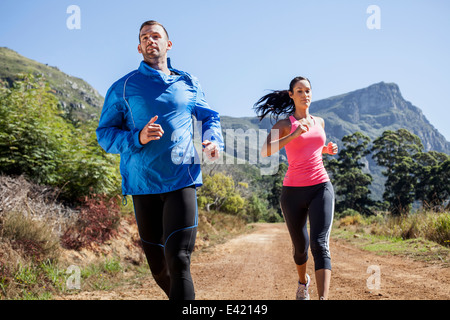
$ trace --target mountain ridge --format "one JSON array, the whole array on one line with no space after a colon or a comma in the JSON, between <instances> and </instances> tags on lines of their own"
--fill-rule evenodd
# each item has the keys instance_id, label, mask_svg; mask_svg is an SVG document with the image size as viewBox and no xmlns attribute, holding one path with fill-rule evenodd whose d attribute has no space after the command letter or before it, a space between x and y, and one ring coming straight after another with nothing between
<instances>
[{"instance_id":1,"label":"mountain ridge","mask_svg":"<svg viewBox=\"0 0 450 320\"><path fill-rule=\"evenodd\" d=\"M359 131L369 136L372 140L381 135L383 131L404 128L419 136L423 143L426 151L433 150L450 154L450 143L445 138L428 120L423 114L422 110L403 98L398 85L394 83L379 82L366 87L349 92L312 102L310 107L311 113L325 119L327 139L340 142L343 136ZM97 118L100 114L104 99L97 90L81 79L66 74L55 67L49 66L25 57L6 47L0 47L0 78L11 84L16 80L18 73L30 73L43 75L54 91L61 104L62 108L70 118L80 121ZM235 129L240 128L244 130L251 128L269 130L274 122L267 118L260 122L257 117L234 117L221 115L223 129Z\"/></svg>"},{"instance_id":2,"label":"mountain ridge","mask_svg":"<svg viewBox=\"0 0 450 320\"><path fill-rule=\"evenodd\" d=\"M417 135L422 141L425 151L429 151L433 150L450 154L450 143L446 139L429 121L422 112L422 110L403 98L399 86L394 83L379 82L370 86L343 94L314 102L311 105L311 112L323 117L326 121L330 133L332 137L340 139L344 136L359 131L363 132L373 140L382 134L385 130L396 130L404 128ZM342 124L345 120L346 125Z\"/></svg>"},{"instance_id":3,"label":"mountain ridge","mask_svg":"<svg viewBox=\"0 0 450 320\"><path fill-rule=\"evenodd\" d=\"M6 47L0 47L0 79L5 80L10 86L14 81L19 80L18 73L26 74L30 73L34 75L38 75L43 76L53 90L55 95L60 102L62 110L66 113L67 117L77 121L84 121L89 119L93 119L99 116L103 105L104 97L101 96L98 91L82 79L67 74L61 71L56 67L41 63L23 56L13 50Z\"/></svg>"},{"instance_id":4,"label":"mountain ridge","mask_svg":"<svg viewBox=\"0 0 450 320\"><path fill-rule=\"evenodd\" d=\"M422 110L403 98L398 85L394 83L379 82L364 88L312 102L310 106L311 114L324 118L326 124L325 129L328 141L340 142L343 137L359 131L367 135L373 140L380 136L386 130L396 130L404 128L419 136L423 143L425 151L436 151L450 154L450 143L429 121L423 113ZM270 129L274 123L273 119L264 119L260 123L257 117L237 117L221 116L224 129L240 127L244 129Z\"/></svg>"}]
</instances>

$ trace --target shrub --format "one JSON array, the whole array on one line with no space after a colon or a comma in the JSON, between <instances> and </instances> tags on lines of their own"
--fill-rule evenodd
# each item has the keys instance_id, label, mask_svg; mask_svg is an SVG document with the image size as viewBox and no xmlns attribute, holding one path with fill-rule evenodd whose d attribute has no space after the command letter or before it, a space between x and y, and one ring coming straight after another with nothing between
<instances>
[{"instance_id":1,"label":"shrub","mask_svg":"<svg viewBox=\"0 0 450 320\"><path fill-rule=\"evenodd\" d=\"M430 231L429 229L428 236L429 239L446 246L450 246L450 213L441 213L432 215L432 221Z\"/></svg>"},{"instance_id":2,"label":"shrub","mask_svg":"<svg viewBox=\"0 0 450 320\"><path fill-rule=\"evenodd\" d=\"M347 209L339 216L343 217L339 219L339 226L358 225L364 224L364 220L362 216L356 211L352 209Z\"/></svg>"},{"instance_id":3,"label":"shrub","mask_svg":"<svg viewBox=\"0 0 450 320\"><path fill-rule=\"evenodd\" d=\"M382 218L372 219L366 219L367 223L370 224L372 234L381 235L406 239L422 238L433 241L444 246L450 246L450 212L437 213L432 211L420 211L413 214L396 216L386 215Z\"/></svg>"},{"instance_id":4,"label":"shrub","mask_svg":"<svg viewBox=\"0 0 450 320\"><path fill-rule=\"evenodd\" d=\"M41 78L30 75L22 75L23 80L15 82L10 89L0 85L0 173L8 175L25 175L36 183L61 188L59 198L71 203L76 199L92 193L108 193L113 194L120 190L118 162L119 156L105 153L97 143L95 132L97 122L89 121L76 126L70 121L65 118L57 99L52 93L50 86Z\"/></svg>"},{"instance_id":5,"label":"shrub","mask_svg":"<svg viewBox=\"0 0 450 320\"><path fill-rule=\"evenodd\" d=\"M355 216L347 216L339 220L339 226L357 225L361 224L362 222L362 217L359 215Z\"/></svg>"},{"instance_id":6,"label":"shrub","mask_svg":"<svg viewBox=\"0 0 450 320\"><path fill-rule=\"evenodd\" d=\"M77 222L71 227L69 227L61 238L61 242L64 248L78 250L85 247L92 247L92 243L102 244L116 234L120 219L120 209L118 203L117 198L108 198L104 195L94 195L91 197L85 197L80 208L80 213Z\"/></svg>"},{"instance_id":7,"label":"shrub","mask_svg":"<svg viewBox=\"0 0 450 320\"><path fill-rule=\"evenodd\" d=\"M246 209L248 218L251 222L256 222L263 219L263 217L267 215L268 211L268 201L264 199L263 201L260 197L256 196L258 195L253 194L248 201L248 204Z\"/></svg>"},{"instance_id":8,"label":"shrub","mask_svg":"<svg viewBox=\"0 0 450 320\"><path fill-rule=\"evenodd\" d=\"M336 212L336 218L344 218L348 216L356 216L361 214L357 211L353 209L345 209L344 211L340 212Z\"/></svg>"},{"instance_id":9,"label":"shrub","mask_svg":"<svg viewBox=\"0 0 450 320\"><path fill-rule=\"evenodd\" d=\"M228 197L224 202L222 206L223 211L229 213L236 214L243 209L245 202L243 198L238 194L236 194Z\"/></svg>"}]
</instances>

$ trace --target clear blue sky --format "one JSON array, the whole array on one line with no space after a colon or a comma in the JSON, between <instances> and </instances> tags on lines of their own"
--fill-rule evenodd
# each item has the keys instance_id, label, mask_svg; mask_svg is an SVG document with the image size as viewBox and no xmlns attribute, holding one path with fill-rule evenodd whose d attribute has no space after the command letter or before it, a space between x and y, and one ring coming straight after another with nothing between
<instances>
[{"instance_id":1,"label":"clear blue sky","mask_svg":"<svg viewBox=\"0 0 450 320\"><path fill-rule=\"evenodd\" d=\"M174 45L170 55L174 67L190 72L199 78L211 106L223 115L238 116L253 116L252 106L260 96L273 89L287 89L290 80L299 74L312 79L313 99L317 100L359 89L381 81L397 83L405 99L421 109L430 122L450 141L450 88L450 0L398 0L392 1L370 0L266 0L182 0L162 1L140 0L115 1L97 0L1 0L0 5L0 46L6 46L29 58L54 66L71 75L84 79L104 95L114 81L138 67L142 57L137 53L138 29L143 21L151 19L158 20L166 26ZM81 29L69 30L65 24L70 15L66 11L69 5L77 5L81 10ZM371 15L365 11L371 5L377 5L381 10L381 29L369 29L365 23Z\"/></svg>"}]
</instances>

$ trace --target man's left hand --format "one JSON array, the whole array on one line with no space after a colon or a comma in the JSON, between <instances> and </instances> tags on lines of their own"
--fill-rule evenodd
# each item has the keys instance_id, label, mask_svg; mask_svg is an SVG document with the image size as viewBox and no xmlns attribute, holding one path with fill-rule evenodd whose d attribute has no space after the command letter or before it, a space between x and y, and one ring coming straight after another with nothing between
<instances>
[{"instance_id":1,"label":"man's left hand","mask_svg":"<svg viewBox=\"0 0 450 320\"><path fill-rule=\"evenodd\" d=\"M208 140L205 140L202 144L204 148L203 147L203 152L205 153L209 160L214 161L218 159L219 157L219 149L217 145Z\"/></svg>"}]
</instances>

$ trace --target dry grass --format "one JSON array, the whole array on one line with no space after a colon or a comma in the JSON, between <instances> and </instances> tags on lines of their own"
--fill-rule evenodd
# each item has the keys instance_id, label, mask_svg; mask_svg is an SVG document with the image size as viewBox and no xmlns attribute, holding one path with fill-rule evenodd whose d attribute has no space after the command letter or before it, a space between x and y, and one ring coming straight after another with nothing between
<instances>
[{"instance_id":1,"label":"dry grass","mask_svg":"<svg viewBox=\"0 0 450 320\"><path fill-rule=\"evenodd\" d=\"M387 216L382 222L372 223L372 234L377 234L405 239L423 238L445 246L450 246L450 213L446 212L437 213L430 211L423 211L405 216Z\"/></svg>"},{"instance_id":2,"label":"dry grass","mask_svg":"<svg viewBox=\"0 0 450 320\"><path fill-rule=\"evenodd\" d=\"M27 257L33 262L39 263L45 260L55 261L59 256L60 250L59 239L58 235L52 232L51 227L43 222L33 220L32 217L21 215L23 214L10 212L4 216L0 232L0 238L10 243L11 247L25 257Z\"/></svg>"},{"instance_id":3,"label":"dry grass","mask_svg":"<svg viewBox=\"0 0 450 320\"><path fill-rule=\"evenodd\" d=\"M105 200L97 197L85 199L78 209L70 208L57 201L58 195L58 190L31 183L23 177L16 177L0 176L0 299L50 299L52 293L59 292L63 288L66 275L59 260L63 251L61 239L70 239L79 247L87 246L92 242L102 242L111 238L118 226L119 214L116 205L114 215L110 211L112 205Z\"/></svg>"},{"instance_id":4,"label":"dry grass","mask_svg":"<svg viewBox=\"0 0 450 320\"><path fill-rule=\"evenodd\" d=\"M204 210L199 210L199 220L198 231L196 241L195 250L200 250L225 241L231 237L244 233L248 230L248 226L246 220L239 216L227 214L215 211L208 212Z\"/></svg>"},{"instance_id":5,"label":"dry grass","mask_svg":"<svg viewBox=\"0 0 450 320\"><path fill-rule=\"evenodd\" d=\"M58 190L49 187L37 185L30 182L22 176L16 178L7 176L0 175L0 219L4 218L9 212L13 212L36 221L40 221L48 226L54 234L60 235L65 231L67 227L76 221L78 212L75 210L64 205L57 201L59 193Z\"/></svg>"},{"instance_id":6,"label":"dry grass","mask_svg":"<svg viewBox=\"0 0 450 320\"><path fill-rule=\"evenodd\" d=\"M116 283L125 281L123 273L138 274L134 269L149 270L142 251L137 244L137 228L131 226L128 220L135 221L129 207L125 213L113 202L117 200L96 196L86 198L77 209L67 207L58 202L58 191L50 188L33 184L22 177L14 178L0 175L0 299L52 299L52 295L70 294L67 290L66 282L68 275L65 270L71 263L81 267L81 275L84 289L106 290ZM233 236L248 231L247 222L242 217L216 212L205 212L200 209L198 234L195 251L199 251L220 243ZM114 272L110 272L113 265Z\"/></svg>"},{"instance_id":7,"label":"dry grass","mask_svg":"<svg viewBox=\"0 0 450 320\"><path fill-rule=\"evenodd\" d=\"M355 215L342 217L338 222L339 227L352 226L366 230L369 234L405 239L415 239L420 238L432 241L444 246L450 247L450 212L419 211L412 214L400 216L393 216L389 214L380 214L376 216L364 217L358 214Z\"/></svg>"},{"instance_id":8,"label":"dry grass","mask_svg":"<svg viewBox=\"0 0 450 320\"><path fill-rule=\"evenodd\" d=\"M364 224L364 220L362 216L359 214L355 215L349 216L342 217L344 218L339 219L339 227L343 226L356 225L360 225Z\"/></svg>"}]
</instances>

